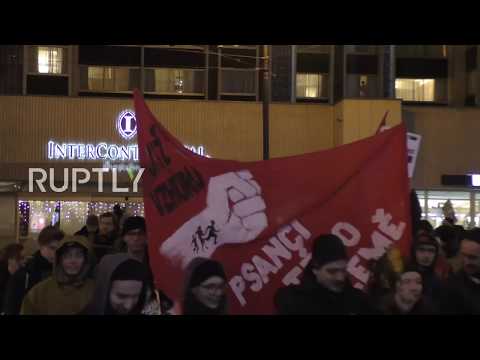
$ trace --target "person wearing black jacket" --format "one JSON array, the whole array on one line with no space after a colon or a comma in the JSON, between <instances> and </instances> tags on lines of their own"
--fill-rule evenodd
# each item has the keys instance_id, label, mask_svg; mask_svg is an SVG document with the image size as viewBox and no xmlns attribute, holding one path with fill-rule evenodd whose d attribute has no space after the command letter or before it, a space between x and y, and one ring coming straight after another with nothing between
<instances>
[{"instance_id":1,"label":"person wearing black jacket","mask_svg":"<svg viewBox=\"0 0 480 360\"><path fill-rule=\"evenodd\" d=\"M436 309L430 301L428 297L423 294L423 284L422 275L418 272L417 268L410 265L405 268L397 277L394 287L391 292L382 298L379 308L382 314L387 315L432 315L436 313Z\"/></svg>"},{"instance_id":2,"label":"person wearing black jacket","mask_svg":"<svg viewBox=\"0 0 480 360\"><path fill-rule=\"evenodd\" d=\"M46 226L40 233L37 240L39 245L39 249L28 262L11 277L7 285L3 308L4 313L8 315L19 315L23 299L29 290L38 283L44 280L52 274L53 267L53 263L55 259L55 252L64 236L64 233L60 231L54 226Z\"/></svg>"},{"instance_id":3,"label":"person wearing black jacket","mask_svg":"<svg viewBox=\"0 0 480 360\"><path fill-rule=\"evenodd\" d=\"M314 240L312 259L305 269L300 285L293 285L279 289L275 296L275 306L279 315L340 315L363 314L374 314L375 310L366 294L359 290L352 287L348 279L347 270L348 256L344 245L338 236L329 234L320 236Z\"/></svg>"},{"instance_id":4,"label":"person wearing black jacket","mask_svg":"<svg viewBox=\"0 0 480 360\"><path fill-rule=\"evenodd\" d=\"M423 231L416 236L412 245L412 249L410 262L411 267L418 271L422 277L422 282L423 294L427 296L432 302L436 304L440 301L444 287L444 285L442 281L435 271L440 248L439 242L434 238L433 234Z\"/></svg>"},{"instance_id":5,"label":"person wearing black jacket","mask_svg":"<svg viewBox=\"0 0 480 360\"><path fill-rule=\"evenodd\" d=\"M13 243L8 245L0 251L0 313L3 313L3 300L4 302L6 288L9 280L23 265L24 258L22 253L23 249L22 245L17 243Z\"/></svg>"},{"instance_id":6,"label":"person wearing black jacket","mask_svg":"<svg viewBox=\"0 0 480 360\"><path fill-rule=\"evenodd\" d=\"M150 265L148 250L146 223L144 218L139 216L132 216L125 219L122 229L122 236L117 240L116 247L119 252L126 253L129 257L145 264L148 270L148 283L146 297L147 304L144 312L167 314L173 307L173 302L163 291L155 288L154 277Z\"/></svg>"},{"instance_id":7,"label":"person wearing black jacket","mask_svg":"<svg viewBox=\"0 0 480 360\"><path fill-rule=\"evenodd\" d=\"M461 243L460 248L460 255L462 263L462 269L448 280L445 293L441 305L442 313L453 314L473 314L480 315L480 227L464 232L464 238Z\"/></svg>"},{"instance_id":8,"label":"person wearing black jacket","mask_svg":"<svg viewBox=\"0 0 480 360\"><path fill-rule=\"evenodd\" d=\"M94 236L93 241L93 249L97 264L106 254L110 254L114 252L114 247L117 241L118 231L118 225L115 216L111 212L107 212L100 215L99 220L99 229L98 233Z\"/></svg>"}]
</instances>

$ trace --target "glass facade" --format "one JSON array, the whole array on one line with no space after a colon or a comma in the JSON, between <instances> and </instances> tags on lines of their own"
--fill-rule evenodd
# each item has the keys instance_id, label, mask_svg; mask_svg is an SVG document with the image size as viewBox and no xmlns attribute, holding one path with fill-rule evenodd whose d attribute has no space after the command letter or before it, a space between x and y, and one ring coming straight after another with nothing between
<instances>
[{"instance_id":1,"label":"glass facade","mask_svg":"<svg viewBox=\"0 0 480 360\"><path fill-rule=\"evenodd\" d=\"M480 192L470 191L448 191L426 190L421 190L416 192L422 209L422 218L428 220L435 228L441 225L444 218L442 209L445 203L450 200L454 209L457 220L457 224L466 228L470 228L476 226L480 226Z\"/></svg>"}]
</instances>

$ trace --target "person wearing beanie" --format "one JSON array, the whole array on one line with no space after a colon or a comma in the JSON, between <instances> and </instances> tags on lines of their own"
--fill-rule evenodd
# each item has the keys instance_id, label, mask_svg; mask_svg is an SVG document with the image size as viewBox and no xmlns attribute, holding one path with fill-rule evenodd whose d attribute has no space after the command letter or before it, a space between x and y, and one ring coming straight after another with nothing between
<instances>
[{"instance_id":1,"label":"person wearing beanie","mask_svg":"<svg viewBox=\"0 0 480 360\"><path fill-rule=\"evenodd\" d=\"M139 216L134 216L132 217L128 217L124 222L120 239L121 243L119 246L117 243L117 249L121 252L127 252L132 258L136 259L141 262L145 262L148 255L147 250L146 224L144 218Z\"/></svg>"},{"instance_id":2,"label":"person wearing beanie","mask_svg":"<svg viewBox=\"0 0 480 360\"><path fill-rule=\"evenodd\" d=\"M22 304L20 315L72 315L84 308L93 292L93 280L88 277L92 259L90 245L85 237L81 236L70 236L64 238L61 243L55 254L55 261L52 276L34 286L27 294Z\"/></svg>"},{"instance_id":3,"label":"person wearing beanie","mask_svg":"<svg viewBox=\"0 0 480 360\"><path fill-rule=\"evenodd\" d=\"M340 238L331 234L321 235L314 240L312 252L312 258L305 270L300 284L287 286L278 290L274 299L277 313L281 315L294 315L367 314L374 313L374 309L365 293L352 287L348 279L347 268L348 258L346 249Z\"/></svg>"},{"instance_id":4,"label":"person wearing beanie","mask_svg":"<svg viewBox=\"0 0 480 360\"><path fill-rule=\"evenodd\" d=\"M414 268L422 275L423 294L434 303L439 303L443 290L443 283L439 276L436 273L437 263L439 256L440 248L440 244L432 233L424 232L419 232L412 243L411 260L410 258L411 266Z\"/></svg>"},{"instance_id":5,"label":"person wearing beanie","mask_svg":"<svg viewBox=\"0 0 480 360\"><path fill-rule=\"evenodd\" d=\"M78 314L82 315L140 315L145 305L149 275L149 271L145 264L136 260L131 258L128 254L110 254L103 257L98 266L94 291L87 306Z\"/></svg>"},{"instance_id":6,"label":"person wearing beanie","mask_svg":"<svg viewBox=\"0 0 480 360\"><path fill-rule=\"evenodd\" d=\"M121 253L126 253L129 257L145 264L149 272L149 285L147 288L147 301L143 313L148 314L167 314L171 313L173 303L163 291L155 288L153 274L151 270L148 252L148 245L146 231L146 223L144 218L139 216L133 216L126 218L123 224L121 235L122 235L116 245L117 250Z\"/></svg>"},{"instance_id":7,"label":"person wearing beanie","mask_svg":"<svg viewBox=\"0 0 480 360\"><path fill-rule=\"evenodd\" d=\"M182 315L227 315L226 279L226 275L222 265L218 262L210 259L200 258L194 258L188 265L186 269L185 287L182 306Z\"/></svg>"},{"instance_id":8,"label":"person wearing beanie","mask_svg":"<svg viewBox=\"0 0 480 360\"><path fill-rule=\"evenodd\" d=\"M404 268L402 272L398 273L395 282L394 289L381 300L380 307L381 313L387 315L432 315L436 313L436 309L432 305L427 297L423 295L423 286L422 275L420 274L415 266L409 265Z\"/></svg>"},{"instance_id":9,"label":"person wearing beanie","mask_svg":"<svg viewBox=\"0 0 480 360\"><path fill-rule=\"evenodd\" d=\"M446 288L441 304L442 313L453 314L461 314L465 315L470 314L480 315L480 228L474 228L463 233L463 238L460 244L460 257L462 267L460 271L456 273L447 281Z\"/></svg>"}]
</instances>

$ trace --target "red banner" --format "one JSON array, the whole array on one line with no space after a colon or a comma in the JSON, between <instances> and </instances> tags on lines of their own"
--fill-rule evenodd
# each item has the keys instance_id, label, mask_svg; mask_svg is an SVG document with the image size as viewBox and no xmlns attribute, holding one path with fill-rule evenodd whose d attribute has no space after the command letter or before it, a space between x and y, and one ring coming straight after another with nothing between
<instances>
[{"instance_id":1,"label":"red banner","mask_svg":"<svg viewBox=\"0 0 480 360\"><path fill-rule=\"evenodd\" d=\"M299 278L310 259L310 250L313 239L324 232L338 235L347 247L350 258L348 269L355 287L364 288L369 279L367 262L381 256L389 246L395 245L406 255L410 239L410 210L405 127L401 125L370 138L329 150L302 155L256 162L242 162L207 158L197 155L186 148L156 120L137 91L134 95L141 165L145 170L142 177L150 256L157 286L175 300L181 301L185 267L193 257L210 257L224 264L228 283L229 312L233 314L270 314L274 312L273 297L279 287L299 283Z\"/></svg>"}]
</instances>

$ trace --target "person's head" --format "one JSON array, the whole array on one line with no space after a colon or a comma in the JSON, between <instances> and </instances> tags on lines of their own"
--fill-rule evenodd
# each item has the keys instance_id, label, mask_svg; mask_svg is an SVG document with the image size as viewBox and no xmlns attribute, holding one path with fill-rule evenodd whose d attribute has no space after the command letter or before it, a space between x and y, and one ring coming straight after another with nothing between
<instances>
[{"instance_id":1,"label":"person's head","mask_svg":"<svg viewBox=\"0 0 480 360\"><path fill-rule=\"evenodd\" d=\"M113 272L110 281L110 288L108 296L108 303L109 313L120 315L140 314L145 301L146 292L146 288L149 276L147 267L142 263L133 259L127 259L118 266Z\"/></svg>"},{"instance_id":2,"label":"person's head","mask_svg":"<svg viewBox=\"0 0 480 360\"><path fill-rule=\"evenodd\" d=\"M414 240L413 247L413 257L414 263L418 265L424 269L433 269L438 255L439 249L439 244L432 234L427 232L419 232L419 233Z\"/></svg>"},{"instance_id":3,"label":"person's head","mask_svg":"<svg viewBox=\"0 0 480 360\"><path fill-rule=\"evenodd\" d=\"M145 251L147 243L146 233L146 229L145 218L137 216L133 216L126 219L123 225L122 233L123 239L126 245L129 252L135 254L142 253Z\"/></svg>"},{"instance_id":4,"label":"person's head","mask_svg":"<svg viewBox=\"0 0 480 360\"><path fill-rule=\"evenodd\" d=\"M422 296L423 286L422 277L420 273L411 268L407 268L404 272L399 275L396 283L395 294L395 299L403 304L413 306L420 300Z\"/></svg>"},{"instance_id":5,"label":"person's head","mask_svg":"<svg viewBox=\"0 0 480 360\"><path fill-rule=\"evenodd\" d=\"M15 244L10 244L5 247L2 251L0 258L1 258L1 262L4 262L7 268L8 272L12 275L22 266L24 262L23 247L21 244L13 243Z\"/></svg>"},{"instance_id":6,"label":"person's head","mask_svg":"<svg viewBox=\"0 0 480 360\"><path fill-rule=\"evenodd\" d=\"M70 284L84 281L87 275L90 265L89 250L90 252L88 240L81 236L67 236L62 241L56 252L56 261L54 270L57 281L62 284Z\"/></svg>"},{"instance_id":7,"label":"person's head","mask_svg":"<svg viewBox=\"0 0 480 360\"><path fill-rule=\"evenodd\" d=\"M463 268L464 272L471 276L476 276L477 278L480 274L480 228L475 228L465 232L460 247L460 255L462 260Z\"/></svg>"},{"instance_id":8,"label":"person's head","mask_svg":"<svg viewBox=\"0 0 480 360\"><path fill-rule=\"evenodd\" d=\"M424 220L420 220L418 224L418 231L423 231L425 232L432 233L434 230L433 226L431 224L428 220L422 219Z\"/></svg>"},{"instance_id":9,"label":"person's head","mask_svg":"<svg viewBox=\"0 0 480 360\"><path fill-rule=\"evenodd\" d=\"M462 232L456 227L449 225L442 225L435 229L435 235L439 238L441 242L441 246L445 254L449 258L455 256L458 250L458 246L460 239L462 236Z\"/></svg>"},{"instance_id":10,"label":"person's head","mask_svg":"<svg viewBox=\"0 0 480 360\"><path fill-rule=\"evenodd\" d=\"M100 235L107 236L114 232L116 227L116 224L114 215L110 212L106 212L106 213L101 214L99 218L99 231Z\"/></svg>"},{"instance_id":11,"label":"person's head","mask_svg":"<svg viewBox=\"0 0 480 360\"><path fill-rule=\"evenodd\" d=\"M97 216L93 214L92 214L88 216L86 222L86 227L88 232L95 232L98 230L99 226L99 221Z\"/></svg>"},{"instance_id":12,"label":"person's head","mask_svg":"<svg viewBox=\"0 0 480 360\"><path fill-rule=\"evenodd\" d=\"M347 281L347 263L348 259L346 249L340 238L331 234L326 235L321 235L315 239L313 246L312 257L310 267L317 283L331 291L338 293L343 291Z\"/></svg>"},{"instance_id":13,"label":"person's head","mask_svg":"<svg viewBox=\"0 0 480 360\"><path fill-rule=\"evenodd\" d=\"M55 253L59 246L61 241L64 237L64 233L54 226L49 225L42 229L38 236L37 242L38 242L40 254L51 263L53 264L55 260Z\"/></svg>"},{"instance_id":14,"label":"person's head","mask_svg":"<svg viewBox=\"0 0 480 360\"><path fill-rule=\"evenodd\" d=\"M187 266L187 274L191 275L187 281L186 292L184 302L184 313L188 314L203 313L209 312L214 313L224 313L226 310L226 276L222 265L218 262L210 259L196 258ZM200 310L202 307L205 311Z\"/></svg>"}]
</instances>

